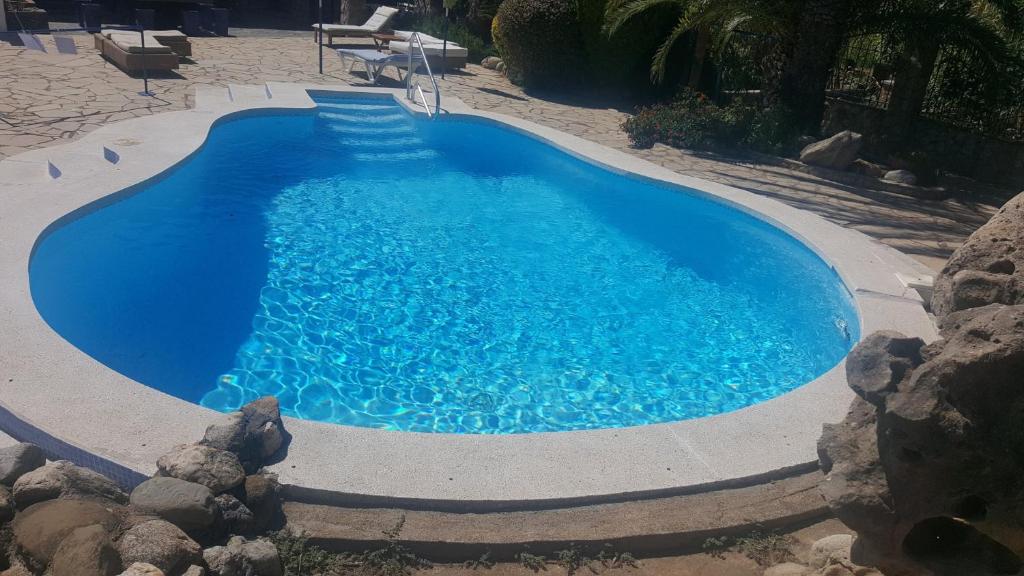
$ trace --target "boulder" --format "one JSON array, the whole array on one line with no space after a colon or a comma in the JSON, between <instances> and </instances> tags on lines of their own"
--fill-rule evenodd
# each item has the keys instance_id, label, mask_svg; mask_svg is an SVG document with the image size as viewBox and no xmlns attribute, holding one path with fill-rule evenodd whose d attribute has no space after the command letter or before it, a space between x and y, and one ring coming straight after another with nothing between
<instances>
[{"instance_id":1,"label":"boulder","mask_svg":"<svg viewBox=\"0 0 1024 576\"><path fill-rule=\"evenodd\" d=\"M216 494L229 490L239 485L244 481L245 473L237 456L230 452L208 446L195 444L197 445L180 445L157 460L159 475L176 478L206 486Z\"/></svg>"},{"instance_id":2,"label":"boulder","mask_svg":"<svg viewBox=\"0 0 1024 576\"><path fill-rule=\"evenodd\" d=\"M845 566L851 566L851 550L854 539L852 535L844 534L837 534L819 539L812 544L808 560L810 566L817 569L821 569L832 564L841 564Z\"/></svg>"},{"instance_id":3,"label":"boulder","mask_svg":"<svg viewBox=\"0 0 1024 576\"><path fill-rule=\"evenodd\" d=\"M191 565L181 576L206 576L206 572L204 568L196 565Z\"/></svg>"},{"instance_id":4,"label":"boulder","mask_svg":"<svg viewBox=\"0 0 1024 576\"><path fill-rule=\"evenodd\" d=\"M218 546L206 549L203 553L204 560L214 576L283 576L284 572L276 546L270 541L263 538L248 540L238 535L230 539L225 546Z\"/></svg>"},{"instance_id":5,"label":"boulder","mask_svg":"<svg viewBox=\"0 0 1024 576\"><path fill-rule=\"evenodd\" d=\"M156 519L135 525L124 533L116 544L124 564L143 563L153 565L165 573L173 575L182 573L191 566L202 561L202 548L176 526L164 520Z\"/></svg>"},{"instance_id":6,"label":"boulder","mask_svg":"<svg viewBox=\"0 0 1024 576\"><path fill-rule=\"evenodd\" d=\"M1024 194L1019 194L1008 202L987 223L972 234L968 239L952 256L936 279L931 305L933 313L940 316L956 311L998 303L1011 305L1024 303L1024 216Z\"/></svg>"},{"instance_id":7,"label":"boulder","mask_svg":"<svg viewBox=\"0 0 1024 576\"><path fill-rule=\"evenodd\" d=\"M15 512L15 505L12 493L6 486L0 485L0 524L7 522L14 518Z\"/></svg>"},{"instance_id":8,"label":"boulder","mask_svg":"<svg viewBox=\"0 0 1024 576\"><path fill-rule=\"evenodd\" d=\"M130 502L140 510L154 514L187 532L206 530L215 523L217 515L217 509L212 491L204 485L168 477L154 477L138 485L131 493Z\"/></svg>"},{"instance_id":9,"label":"boulder","mask_svg":"<svg viewBox=\"0 0 1024 576\"><path fill-rule=\"evenodd\" d=\"M899 169L897 170L891 170L886 172L881 178L885 181L907 185L917 185L917 177L913 172L903 169Z\"/></svg>"},{"instance_id":10,"label":"boulder","mask_svg":"<svg viewBox=\"0 0 1024 576\"><path fill-rule=\"evenodd\" d=\"M38 446L28 443L20 443L13 446L0 449L0 483L11 487L17 479L24 474L45 465L45 455Z\"/></svg>"},{"instance_id":11,"label":"boulder","mask_svg":"<svg viewBox=\"0 0 1024 576\"><path fill-rule=\"evenodd\" d=\"M852 172L873 178L883 178L885 171L881 166L862 159L856 159L851 164L848 169Z\"/></svg>"},{"instance_id":12,"label":"boulder","mask_svg":"<svg viewBox=\"0 0 1024 576\"><path fill-rule=\"evenodd\" d=\"M119 576L166 576L165 573L155 566L148 564L139 562L131 565L123 572Z\"/></svg>"},{"instance_id":13,"label":"boulder","mask_svg":"<svg viewBox=\"0 0 1024 576\"><path fill-rule=\"evenodd\" d=\"M873 404L878 405L888 393L895 392L900 384L908 379L913 369L922 363L920 351L925 344L920 338L907 338L896 332L888 331L878 331L866 337L847 357L848 384L860 396Z\"/></svg>"},{"instance_id":14,"label":"boulder","mask_svg":"<svg viewBox=\"0 0 1024 576\"><path fill-rule=\"evenodd\" d=\"M992 305L951 313L940 320L941 339L920 349L920 365L914 356L877 343L899 341L894 334L867 339L850 355L861 360L847 364L849 382L876 382L855 390L866 397L864 390L883 388L885 392L872 396L873 404L858 396L843 423L826 427L818 445L821 465L826 474L821 490L837 517L858 533L858 549L877 554L882 572L893 571L907 550L914 562L929 563L949 560L951 550L980 573L1013 573L1021 568L1024 545L1024 495L1024 434L1020 423L1024 418L1024 306ZM909 365L911 372L895 376ZM880 384L898 380L895 386Z\"/></svg>"},{"instance_id":15,"label":"boulder","mask_svg":"<svg viewBox=\"0 0 1024 576\"><path fill-rule=\"evenodd\" d=\"M118 517L115 510L96 501L64 499L40 502L29 507L17 515L12 525L14 541L19 550L40 566L49 565L62 541L76 529L88 526L99 525L106 531L112 531L118 524Z\"/></svg>"},{"instance_id":16,"label":"boulder","mask_svg":"<svg viewBox=\"0 0 1024 576\"><path fill-rule=\"evenodd\" d=\"M254 515L244 503L237 498L229 494L221 494L214 499L219 511L218 515L221 520L221 528L218 532L224 534L249 535L256 531Z\"/></svg>"},{"instance_id":17,"label":"boulder","mask_svg":"<svg viewBox=\"0 0 1024 576\"><path fill-rule=\"evenodd\" d=\"M240 411L225 415L221 421L208 427L201 444L233 453L238 457L247 473L252 473L259 469L265 460L278 452L284 443L283 426L277 399L271 396L258 399L242 407Z\"/></svg>"},{"instance_id":18,"label":"boulder","mask_svg":"<svg viewBox=\"0 0 1024 576\"><path fill-rule=\"evenodd\" d=\"M255 527L259 531L265 531L272 528L276 528L282 515L280 499L280 486L275 477L265 474L247 475L244 485L246 506L253 514Z\"/></svg>"},{"instance_id":19,"label":"boulder","mask_svg":"<svg viewBox=\"0 0 1024 576\"><path fill-rule=\"evenodd\" d=\"M481 62L481 66L487 69L496 69L497 64L501 62L500 58L494 56L490 56L485 58Z\"/></svg>"},{"instance_id":20,"label":"boulder","mask_svg":"<svg viewBox=\"0 0 1024 576\"><path fill-rule=\"evenodd\" d=\"M115 482L96 472L64 460L51 463L24 474L14 483L13 494L17 508L23 509L33 504L47 500L61 498L99 499L121 504L127 503L128 497Z\"/></svg>"},{"instance_id":21,"label":"boulder","mask_svg":"<svg viewBox=\"0 0 1024 576\"><path fill-rule=\"evenodd\" d=\"M800 161L812 165L838 170L846 170L856 158L861 148L863 141L862 135L848 130L807 146L800 153Z\"/></svg>"},{"instance_id":22,"label":"boulder","mask_svg":"<svg viewBox=\"0 0 1024 576\"><path fill-rule=\"evenodd\" d=\"M60 544L54 554L48 572L49 576L113 576L121 572L122 566L120 557L111 540L109 533L102 525L96 524L74 529Z\"/></svg>"}]
</instances>

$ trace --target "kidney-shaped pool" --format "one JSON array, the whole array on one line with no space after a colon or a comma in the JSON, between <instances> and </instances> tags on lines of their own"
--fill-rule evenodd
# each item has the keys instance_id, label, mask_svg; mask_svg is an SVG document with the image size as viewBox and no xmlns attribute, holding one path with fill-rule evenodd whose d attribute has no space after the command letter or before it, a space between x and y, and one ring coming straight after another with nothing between
<instances>
[{"instance_id":1,"label":"kidney-shaped pool","mask_svg":"<svg viewBox=\"0 0 1024 576\"><path fill-rule=\"evenodd\" d=\"M319 98L316 114L277 114L234 119L215 126L204 148L153 184L57 228L40 241L29 266L33 300L45 320L70 343L120 373L164 392L225 412L262 395L276 395L285 414L307 419L395 430L462 433L516 433L622 427L695 418L730 411L778 396L815 379L841 361L859 335L852 299L835 272L810 249L775 226L705 195L610 172L508 128L475 119L418 120L389 99Z\"/></svg>"}]
</instances>

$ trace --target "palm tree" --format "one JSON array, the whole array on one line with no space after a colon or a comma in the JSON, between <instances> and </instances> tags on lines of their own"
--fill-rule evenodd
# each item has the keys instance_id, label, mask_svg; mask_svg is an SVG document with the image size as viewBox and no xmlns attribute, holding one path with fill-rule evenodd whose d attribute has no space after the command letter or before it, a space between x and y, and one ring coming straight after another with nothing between
<instances>
[{"instance_id":1,"label":"palm tree","mask_svg":"<svg viewBox=\"0 0 1024 576\"><path fill-rule=\"evenodd\" d=\"M847 34L855 1L851 0L610 0L606 12L606 33L613 34L632 18L656 6L673 5L680 15L676 24L654 55L651 66L652 81L662 82L670 53L678 41L690 30L704 31L714 37L716 44L721 45L737 30L760 33L774 37L780 70L766 78L764 97L766 105L780 104L790 110L794 119L802 129L815 133L819 130L824 108L825 89L831 68Z\"/></svg>"},{"instance_id":2,"label":"palm tree","mask_svg":"<svg viewBox=\"0 0 1024 576\"><path fill-rule=\"evenodd\" d=\"M865 33L877 33L899 46L900 50L895 69L895 81L888 106L889 143L894 146L903 145L913 134L913 127L923 107L929 83L943 50L952 49L968 54L975 65L998 77L1001 66L1008 57L1006 38L1007 32L1019 30L1024 19L1024 4L1019 0L889 0L882 3L879 10L862 16L859 26Z\"/></svg>"}]
</instances>

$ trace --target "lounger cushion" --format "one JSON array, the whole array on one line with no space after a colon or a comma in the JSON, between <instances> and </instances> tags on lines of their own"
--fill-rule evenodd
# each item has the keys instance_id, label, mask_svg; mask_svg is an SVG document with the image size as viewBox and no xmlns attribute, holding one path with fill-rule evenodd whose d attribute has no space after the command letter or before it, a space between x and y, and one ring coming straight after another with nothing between
<instances>
[{"instance_id":1,"label":"lounger cushion","mask_svg":"<svg viewBox=\"0 0 1024 576\"><path fill-rule=\"evenodd\" d=\"M449 42L447 45L447 57L452 58L459 58L468 57L468 50L456 44ZM443 44L425 43L423 45L424 53L429 56L441 56L444 52ZM408 42L393 41L389 43L389 47L392 52L402 54L408 54L409 46ZM418 53L418 47L414 49Z\"/></svg>"},{"instance_id":2,"label":"lounger cushion","mask_svg":"<svg viewBox=\"0 0 1024 576\"><path fill-rule=\"evenodd\" d=\"M421 41L424 45L429 44L442 44L444 40L420 32L419 35ZM412 31L398 31L394 31L394 35L399 37L406 41L416 32ZM449 45L454 44L449 40Z\"/></svg>"},{"instance_id":3,"label":"lounger cushion","mask_svg":"<svg viewBox=\"0 0 1024 576\"><path fill-rule=\"evenodd\" d=\"M385 6L380 6L368 20L363 25L327 24L323 24L323 31L339 35L363 35L368 36L374 33L380 32L398 10L394 8ZM312 29L320 29L320 24L314 24Z\"/></svg>"},{"instance_id":4,"label":"lounger cushion","mask_svg":"<svg viewBox=\"0 0 1024 576\"><path fill-rule=\"evenodd\" d=\"M155 41L155 40L146 43L144 52L142 46L141 39L138 35L132 34L115 34L110 35L109 39L120 49L126 52L135 54L139 53L166 54L172 53L172 49Z\"/></svg>"},{"instance_id":5,"label":"lounger cushion","mask_svg":"<svg viewBox=\"0 0 1024 576\"><path fill-rule=\"evenodd\" d=\"M381 30L398 11L396 8L385 6L380 6L362 27L374 30L376 32Z\"/></svg>"}]
</instances>

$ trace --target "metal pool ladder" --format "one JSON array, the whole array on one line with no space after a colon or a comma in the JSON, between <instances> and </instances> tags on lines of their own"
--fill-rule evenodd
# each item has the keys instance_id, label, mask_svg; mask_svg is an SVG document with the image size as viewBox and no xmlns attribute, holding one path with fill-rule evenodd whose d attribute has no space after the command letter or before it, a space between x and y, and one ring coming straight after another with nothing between
<instances>
[{"instance_id":1,"label":"metal pool ladder","mask_svg":"<svg viewBox=\"0 0 1024 576\"><path fill-rule=\"evenodd\" d=\"M431 70L424 47L418 32L414 32L409 39L408 64L406 82L407 99L412 102L423 105L429 117L434 119L441 111L441 97L439 87ZM418 49L419 55L422 60L422 64L431 83L435 99L434 110L430 109L419 81L419 77L414 78L416 70L420 67L414 68L414 46ZM418 103L414 95L419 97Z\"/></svg>"}]
</instances>

